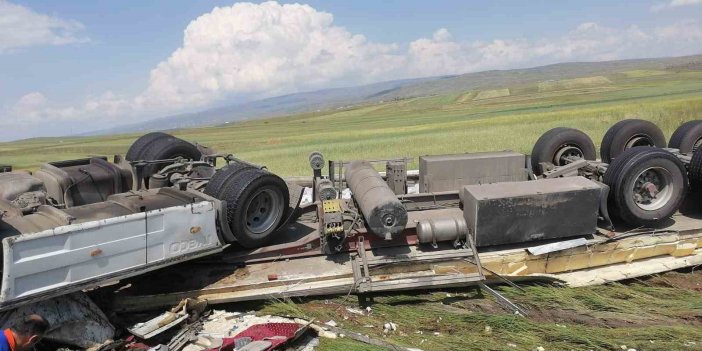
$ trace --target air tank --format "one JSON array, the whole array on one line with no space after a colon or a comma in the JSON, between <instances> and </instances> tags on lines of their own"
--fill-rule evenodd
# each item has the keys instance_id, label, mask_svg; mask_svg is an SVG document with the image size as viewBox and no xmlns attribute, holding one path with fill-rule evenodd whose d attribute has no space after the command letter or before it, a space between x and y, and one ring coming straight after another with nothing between
<instances>
[{"instance_id":1,"label":"air tank","mask_svg":"<svg viewBox=\"0 0 702 351\"><path fill-rule=\"evenodd\" d=\"M404 230L407 223L408 218L406 209L378 172L375 170L371 164L365 161L354 161L346 165L344 175L348 186L352 192L353 196L359 207L366 221L368 230L377 235L389 240L396 234Z\"/></svg>"},{"instance_id":2,"label":"air tank","mask_svg":"<svg viewBox=\"0 0 702 351\"><path fill-rule=\"evenodd\" d=\"M457 216L453 217L446 217L422 219L417 224L416 229L418 240L421 243L434 245L439 242L448 241L455 241L460 239L467 240L468 229L465 220L460 217Z\"/></svg>"}]
</instances>

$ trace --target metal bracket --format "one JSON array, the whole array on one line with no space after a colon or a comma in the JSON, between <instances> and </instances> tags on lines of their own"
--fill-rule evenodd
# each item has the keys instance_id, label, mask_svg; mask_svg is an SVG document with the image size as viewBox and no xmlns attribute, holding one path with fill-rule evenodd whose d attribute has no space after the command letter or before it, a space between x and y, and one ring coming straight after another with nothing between
<instances>
[{"instance_id":1,"label":"metal bracket","mask_svg":"<svg viewBox=\"0 0 702 351\"><path fill-rule=\"evenodd\" d=\"M372 279L370 276L369 267L366 254L365 243L364 245L365 239L363 236L359 236L357 242L357 254L352 261L352 268L354 275L354 289L358 292L366 292L372 290Z\"/></svg>"},{"instance_id":2,"label":"metal bracket","mask_svg":"<svg viewBox=\"0 0 702 351\"><path fill-rule=\"evenodd\" d=\"M515 314L520 316L527 317L527 313L524 309L512 302L504 296L499 293L488 286L482 282L478 282L479 287L483 290L494 296L497 302L502 306L511 311Z\"/></svg>"},{"instance_id":3,"label":"metal bracket","mask_svg":"<svg viewBox=\"0 0 702 351\"><path fill-rule=\"evenodd\" d=\"M543 173L543 178L555 178L563 176L576 175L578 170L587 166L588 165L588 161L580 159L577 160L562 166L557 166L553 169Z\"/></svg>"},{"instance_id":4,"label":"metal bracket","mask_svg":"<svg viewBox=\"0 0 702 351\"><path fill-rule=\"evenodd\" d=\"M475 246L474 237L468 236L466 246L449 253L443 252L426 252L401 255L368 258L363 236L358 238L357 253L352 259L352 267L354 279L354 293L365 293L373 291L383 291L403 289L416 289L449 286L458 286L486 280ZM422 262L443 262L451 259L462 260L478 266L478 273L438 274L413 274L384 275L383 279L373 281L369 266L381 266L410 264ZM475 258L475 262L468 260Z\"/></svg>"}]
</instances>

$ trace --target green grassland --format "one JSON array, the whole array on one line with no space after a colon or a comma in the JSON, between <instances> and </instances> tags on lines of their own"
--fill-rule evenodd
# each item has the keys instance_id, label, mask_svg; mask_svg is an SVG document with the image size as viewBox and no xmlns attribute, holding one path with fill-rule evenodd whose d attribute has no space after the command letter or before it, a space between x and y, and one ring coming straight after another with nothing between
<instances>
[{"instance_id":1,"label":"green grassland","mask_svg":"<svg viewBox=\"0 0 702 351\"><path fill-rule=\"evenodd\" d=\"M406 156L415 157L426 154L449 153L510 149L528 153L539 136L548 129L559 126L568 126L584 130L598 144L607 128L620 119L637 117L653 121L669 136L676 127L684 121L702 118L702 71L612 73L605 78L612 82L598 86L584 86L567 82L568 89L540 92L538 84L505 87L511 94L492 98L474 99L480 92L463 91L444 95L411 98L329 111L234 123L212 127L173 131L175 135L229 152L249 161L266 165L273 171L283 175L303 175L309 173L306 159L309 152L320 151L329 159L386 158ZM12 164L19 169L34 169L42 162L98 155L109 155L125 152L137 134L108 136L53 138L41 138L0 144L0 163Z\"/></svg>"},{"instance_id":2,"label":"green grassland","mask_svg":"<svg viewBox=\"0 0 702 351\"><path fill-rule=\"evenodd\" d=\"M503 294L526 309L529 314L527 318L513 315L498 305L491 296L482 294L475 289L376 296L370 314L360 315L348 312L347 307L357 308L355 299L342 297L325 300L301 300L273 301L266 304L259 313L293 316L316 320L321 324L333 319L342 328L402 346L435 351L476 350L533 350L540 346L548 350L621 350L621 345L638 350L702 350L702 271L685 273L671 272L659 276L593 287L571 288L537 285L524 286L524 291L504 287L500 289ZM319 351L359 350L378 351L384 350L346 339L323 340ZM383 324L387 322L397 323L397 331L384 333Z\"/></svg>"}]
</instances>

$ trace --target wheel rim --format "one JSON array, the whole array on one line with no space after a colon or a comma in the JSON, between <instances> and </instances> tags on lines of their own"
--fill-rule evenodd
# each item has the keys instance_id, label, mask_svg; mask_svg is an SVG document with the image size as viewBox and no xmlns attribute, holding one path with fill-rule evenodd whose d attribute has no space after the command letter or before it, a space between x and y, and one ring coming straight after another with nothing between
<instances>
[{"instance_id":1,"label":"wheel rim","mask_svg":"<svg viewBox=\"0 0 702 351\"><path fill-rule=\"evenodd\" d=\"M553 160L554 164L561 166L568 164L570 161L567 159L571 157L577 158L584 159L583 152L579 147L572 145L567 144L561 147L557 152Z\"/></svg>"},{"instance_id":2,"label":"wheel rim","mask_svg":"<svg viewBox=\"0 0 702 351\"><path fill-rule=\"evenodd\" d=\"M702 147L702 138L696 140L692 148L691 153L694 153L701 145Z\"/></svg>"},{"instance_id":3,"label":"wheel rim","mask_svg":"<svg viewBox=\"0 0 702 351\"><path fill-rule=\"evenodd\" d=\"M635 147L646 146L650 146L654 147L655 145L652 140L648 136L642 135L637 135L628 140L625 147L627 149Z\"/></svg>"},{"instance_id":4,"label":"wheel rim","mask_svg":"<svg viewBox=\"0 0 702 351\"><path fill-rule=\"evenodd\" d=\"M632 190L633 199L637 206L642 209L648 211L658 210L666 205L672 197L674 191L673 178L671 173L666 169L658 167L652 167L644 170L637 175Z\"/></svg>"},{"instance_id":5,"label":"wheel rim","mask_svg":"<svg viewBox=\"0 0 702 351\"><path fill-rule=\"evenodd\" d=\"M278 192L271 188L264 188L259 190L251 197L246 206L246 227L252 234L259 235L265 234L268 231L275 225L282 212L281 206L283 202L282 195Z\"/></svg>"}]
</instances>

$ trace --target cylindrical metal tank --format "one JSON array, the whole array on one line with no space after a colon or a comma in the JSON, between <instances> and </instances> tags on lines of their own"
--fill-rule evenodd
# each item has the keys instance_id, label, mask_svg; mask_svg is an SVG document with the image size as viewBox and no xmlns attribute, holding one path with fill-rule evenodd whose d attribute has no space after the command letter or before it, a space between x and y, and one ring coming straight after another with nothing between
<instances>
[{"instance_id":1,"label":"cylindrical metal tank","mask_svg":"<svg viewBox=\"0 0 702 351\"><path fill-rule=\"evenodd\" d=\"M371 164L365 161L354 161L346 165L344 174L348 186L351 190L354 198L358 204L365 219L369 230L375 234L383 237L387 240L391 239L393 235L398 233L405 229L408 218L406 209L378 172L373 168Z\"/></svg>"},{"instance_id":2,"label":"cylindrical metal tank","mask_svg":"<svg viewBox=\"0 0 702 351\"><path fill-rule=\"evenodd\" d=\"M432 244L445 241L454 241L459 238L464 239L467 237L468 229L465 219L458 217L441 217L439 218L433 218L423 219L418 222L416 228L417 236L420 243L430 243Z\"/></svg>"}]
</instances>

